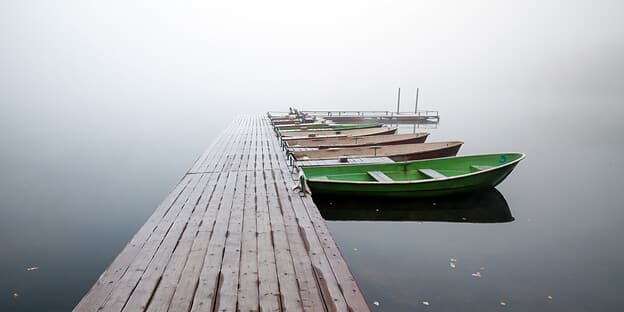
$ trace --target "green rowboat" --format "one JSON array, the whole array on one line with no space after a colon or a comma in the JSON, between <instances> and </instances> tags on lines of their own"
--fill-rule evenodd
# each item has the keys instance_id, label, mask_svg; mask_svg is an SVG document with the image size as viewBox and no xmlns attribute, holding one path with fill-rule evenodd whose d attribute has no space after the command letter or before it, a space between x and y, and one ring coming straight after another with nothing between
<instances>
[{"instance_id":1,"label":"green rowboat","mask_svg":"<svg viewBox=\"0 0 624 312\"><path fill-rule=\"evenodd\" d=\"M491 188L502 182L525 156L521 153L505 153L452 157L385 164L316 166L302 167L300 174L300 181L303 191L309 191L313 194L349 196L394 197L420 197L443 196Z\"/></svg>"}]
</instances>

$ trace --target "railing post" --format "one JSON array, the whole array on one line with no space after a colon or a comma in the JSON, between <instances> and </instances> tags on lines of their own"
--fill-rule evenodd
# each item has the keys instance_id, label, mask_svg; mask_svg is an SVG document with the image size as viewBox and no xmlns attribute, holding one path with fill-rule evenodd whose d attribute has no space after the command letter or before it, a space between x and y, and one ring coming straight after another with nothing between
<instances>
[{"instance_id":1,"label":"railing post","mask_svg":"<svg viewBox=\"0 0 624 312\"><path fill-rule=\"evenodd\" d=\"M400 96L401 90L399 86L398 90L397 103L397 109L396 113L399 114L400 110Z\"/></svg>"},{"instance_id":2,"label":"railing post","mask_svg":"<svg viewBox=\"0 0 624 312\"><path fill-rule=\"evenodd\" d=\"M417 111L419 96L419 88L417 88L416 92L415 107L415 114L418 115L418 109Z\"/></svg>"}]
</instances>

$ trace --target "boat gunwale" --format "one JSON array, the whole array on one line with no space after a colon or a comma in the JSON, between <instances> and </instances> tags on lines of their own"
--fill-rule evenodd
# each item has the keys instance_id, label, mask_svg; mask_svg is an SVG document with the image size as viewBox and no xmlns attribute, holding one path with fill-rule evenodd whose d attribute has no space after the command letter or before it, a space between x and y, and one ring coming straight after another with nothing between
<instances>
[{"instance_id":1,"label":"boat gunwale","mask_svg":"<svg viewBox=\"0 0 624 312\"><path fill-rule=\"evenodd\" d=\"M386 134L391 135L398 131L398 127L379 127L375 128L354 129L340 130L336 130L342 133L338 134L317 134L312 137L303 135L299 136L283 136L282 133L278 133L278 138L282 141L296 140L300 140L320 138L348 137L361 137L377 135L382 135ZM341 132L348 131L364 131L362 130L371 131L375 130L379 132L366 133L360 134L350 134L352 132L345 134ZM308 131L311 132L316 132L314 131Z\"/></svg>"},{"instance_id":2,"label":"boat gunwale","mask_svg":"<svg viewBox=\"0 0 624 312\"><path fill-rule=\"evenodd\" d=\"M427 138L432 134L429 132L417 132L419 133L399 134L386 134L367 136L352 137L348 136L336 138L343 138L347 137L360 139L363 138L371 138L375 137L384 136L395 137L394 140L381 140L374 143L381 145L391 145L386 143L392 143L404 141L408 140L419 139L423 137ZM358 143L354 143L340 142L336 144L332 144L304 146L295 146L297 145L289 146L290 142L287 142L286 146L288 149L305 148L315 148L320 149L320 147L324 147L335 146L338 148L345 148L365 146L370 146L371 142ZM332 139L334 138L321 137L317 137L318 140ZM405 143L408 144L417 144L415 143ZM310 139L308 140L312 141L315 139ZM399 136L404 135L403 138ZM289 140L292 141L297 141L295 140ZM359 145L364 144L366 145Z\"/></svg>"},{"instance_id":3,"label":"boat gunwale","mask_svg":"<svg viewBox=\"0 0 624 312\"><path fill-rule=\"evenodd\" d=\"M339 159L343 157L351 158L389 157L388 158L429 153L434 152L439 152L457 147L461 148L465 142L461 141L442 141L438 142L431 142L383 145L385 144L375 145L341 147L303 151L288 151L295 161L320 160L332 160ZM385 151L386 155L382 155L360 154L354 153L347 155L322 155L314 157L310 157L307 155L300 155L306 153L315 154L319 154L344 151L344 150L357 149L363 153L378 149ZM396 151L401 148L405 148L408 144L411 147L418 145L421 147L428 147L429 149L402 151ZM306 159L297 159L301 156L302 158L309 157ZM438 158L429 158L432 159L440 159ZM443 146L442 144L447 144Z\"/></svg>"},{"instance_id":4,"label":"boat gunwale","mask_svg":"<svg viewBox=\"0 0 624 312\"><path fill-rule=\"evenodd\" d=\"M417 180L395 181L382 182L380 181L355 181L333 180L312 179L308 179L302 169L300 170L306 182L336 183L339 184L352 184L375 185L386 185L409 184L418 184L452 180L481 174L486 172L493 171L509 166L514 165L526 158L526 153L520 153L510 152L508 153L478 154L457 156L453 156L422 160L416 160L392 163L395 164L400 164L424 161L461 157L482 156L489 156L505 154L517 154L521 155L520 158L504 164L490 168L460 175L442 178L436 178ZM316 168L323 167L336 167L336 165L319 165L315 166L307 166ZM362 164L346 164L341 166L362 166Z\"/></svg>"},{"instance_id":5,"label":"boat gunwale","mask_svg":"<svg viewBox=\"0 0 624 312\"><path fill-rule=\"evenodd\" d=\"M275 128L278 132L287 134L291 132L310 131L310 132L321 131L329 131L327 132L333 131L356 130L363 129L376 128L380 128L384 127L385 123L365 123L363 124L321 124L327 126L325 127L316 128L312 125L312 129L296 129L298 128L290 129L281 129ZM340 126L345 125L348 127L346 128L334 128L331 126ZM308 127L303 125L298 127Z\"/></svg>"}]
</instances>

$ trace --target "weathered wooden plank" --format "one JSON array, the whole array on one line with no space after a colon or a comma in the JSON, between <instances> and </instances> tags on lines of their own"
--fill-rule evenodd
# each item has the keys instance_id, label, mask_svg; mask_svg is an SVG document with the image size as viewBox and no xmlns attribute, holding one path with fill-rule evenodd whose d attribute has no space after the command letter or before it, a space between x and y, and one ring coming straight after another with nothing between
<instances>
[{"instance_id":1,"label":"weathered wooden plank","mask_svg":"<svg viewBox=\"0 0 624 312\"><path fill-rule=\"evenodd\" d=\"M222 195L228 182L228 172L221 172L213 195L209 200L207 204L206 213L200 222L200 225L184 267L179 281L176 286L168 308L171 311L189 311L192 304L195 292L204 260L216 221L217 215L219 211L219 207L222 201Z\"/></svg>"},{"instance_id":2,"label":"weathered wooden plank","mask_svg":"<svg viewBox=\"0 0 624 312\"><path fill-rule=\"evenodd\" d=\"M264 177L264 171L255 171L256 185L256 203L257 207L256 214L257 230L258 252L258 269L259 291L259 303L261 311L281 311L280 292L277 276L277 266L275 258L271 229L265 178Z\"/></svg>"},{"instance_id":3,"label":"weathered wooden plank","mask_svg":"<svg viewBox=\"0 0 624 312\"><path fill-rule=\"evenodd\" d=\"M214 307L219 279L222 260L233 201L236 182L238 175L238 171L229 171L227 184L223 193L223 197L220 205L216 223L213 232L205 257L198 284L194 297L191 311L213 311Z\"/></svg>"},{"instance_id":4,"label":"weathered wooden plank","mask_svg":"<svg viewBox=\"0 0 624 312\"><path fill-rule=\"evenodd\" d=\"M283 218L279 204L279 200L277 196L274 179L272 171L264 171L266 184L272 237L273 237L274 249L277 266L278 278L279 283L282 303L284 309L290 311L298 311L303 310L302 302L299 293L299 287L297 283L292 256L290 253L290 247L286 236Z\"/></svg>"},{"instance_id":5,"label":"weathered wooden plank","mask_svg":"<svg viewBox=\"0 0 624 312\"><path fill-rule=\"evenodd\" d=\"M256 211L256 202L257 200L255 172L249 170L256 170L258 152L262 152L258 144L258 120L254 118L253 137L253 145L250 151L250 156L247 168L248 172L246 177L245 186L246 193L245 198L245 207L243 215L243 224L241 248L240 273L239 289L237 294L238 306L239 311L259 311L259 290L258 267Z\"/></svg>"},{"instance_id":6,"label":"weathered wooden plank","mask_svg":"<svg viewBox=\"0 0 624 312\"><path fill-rule=\"evenodd\" d=\"M228 229L221 269L221 279L219 285L219 291L216 300L215 311L236 311L238 294L240 265L242 242L243 215L247 196L253 196L253 193L246 189L247 184L247 175L253 175L253 172L245 171L240 173L237 180L230 219ZM245 136L245 147L241 152L240 163L236 168L246 170L249 159L249 152L251 145L251 139L253 135L253 131L246 131ZM247 123L251 123L252 119L247 117Z\"/></svg>"},{"instance_id":7,"label":"weathered wooden plank","mask_svg":"<svg viewBox=\"0 0 624 312\"><path fill-rule=\"evenodd\" d=\"M298 283L304 311L315 311L324 305L315 275L310 257L307 252L307 244L302 237L298 223L299 221L294 213L290 195L290 190L286 189L284 182L283 170L273 170L273 175L275 176L276 190L279 200L280 207L282 212L288 241Z\"/></svg>"},{"instance_id":8,"label":"weathered wooden plank","mask_svg":"<svg viewBox=\"0 0 624 312\"><path fill-rule=\"evenodd\" d=\"M219 288L218 294L216 298L215 311L235 311L237 306L238 287L239 279L241 243L244 204L246 195L244 190L246 181L246 175L247 171L243 172L239 172L239 176L237 180L228 229L221 269Z\"/></svg>"}]
</instances>

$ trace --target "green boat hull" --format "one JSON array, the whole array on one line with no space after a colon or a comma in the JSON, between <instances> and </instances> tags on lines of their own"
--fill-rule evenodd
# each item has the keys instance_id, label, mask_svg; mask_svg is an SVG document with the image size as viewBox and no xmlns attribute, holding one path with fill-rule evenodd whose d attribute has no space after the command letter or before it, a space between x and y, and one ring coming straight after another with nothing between
<instances>
[{"instance_id":1,"label":"green boat hull","mask_svg":"<svg viewBox=\"0 0 624 312\"><path fill-rule=\"evenodd\" d=\"M495 154L453 157L386 164L327 166L302 167L301 184L313 194L341 196L390 197L402 198L411 197L428 197L445 196L476 191L495 187L505 179L526 155L518 153ZM382 172L392 180L380 182L374 179L368 172ZM433 170L444 177L432 178L422 173L420 170Z\"/></svg>"}]
</instances>

